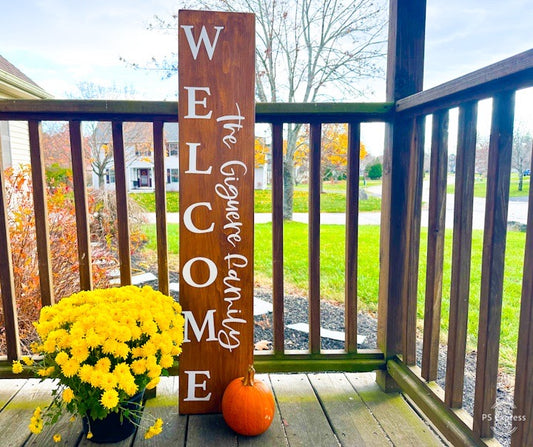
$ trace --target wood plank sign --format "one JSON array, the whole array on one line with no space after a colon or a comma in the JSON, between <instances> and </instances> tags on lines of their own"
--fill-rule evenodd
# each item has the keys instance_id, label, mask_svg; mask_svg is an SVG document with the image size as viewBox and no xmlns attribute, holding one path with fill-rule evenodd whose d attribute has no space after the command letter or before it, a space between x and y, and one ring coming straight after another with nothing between
<instances>
[{"instance_id":1,"label":"wood plank sign","mask_svg":"<svg viewBox=\"0 0 533 447\"><path fill-rule=\"evenodd\" d=\"M253 220L254 132L255 107L254 102L255 66L255 18L253 14L229 13L181 10L179 14L179 98L180 232L180 300L186 321L183 349L179 362L179 409L182 414L220 412L221 399L226 386L234 378L243 376L253 359Z\"/></svg>"}]
</instances>

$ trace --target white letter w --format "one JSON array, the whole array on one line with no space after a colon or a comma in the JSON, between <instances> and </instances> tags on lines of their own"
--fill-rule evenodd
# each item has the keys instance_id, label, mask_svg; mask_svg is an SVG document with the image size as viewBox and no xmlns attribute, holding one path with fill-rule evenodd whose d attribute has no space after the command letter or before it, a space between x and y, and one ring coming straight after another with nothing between
<instances>
[{"instance_id":1,"label":"white letter w","mask_svg":"<svg viewBox=\"0 0 533 447\"><path fill-rule=\"evenodd\" d=\"M225 27L221 26L215 26L216 34L213 43L210 42L205 26L202 26L200 37L197 43L194 41L194 37L192 33L193 25L181 25L181 28L183 28L189 44L194 60L196 60L198 55L199 50L202 42L203 41L210 61L211 60L215 49L220 32Z\"/></svg>"}]
</instances>

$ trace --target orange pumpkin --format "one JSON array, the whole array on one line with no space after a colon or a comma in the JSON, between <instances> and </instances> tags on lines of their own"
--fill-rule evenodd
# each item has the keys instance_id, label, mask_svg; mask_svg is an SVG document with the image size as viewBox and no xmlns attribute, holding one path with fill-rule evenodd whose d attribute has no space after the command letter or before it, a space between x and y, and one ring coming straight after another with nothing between
<instances>
[{"instance_id":1,"label":"orange pumpkin","mask_svg":"<svg viewBox=\"0 0 533 447\"><path fill-rule=\"evenodd\" d=\"M274 399L271 391L262 381L254 379L255 369L250 365L247 373L245 377L238 378L231 381L225 390L222 400L222 410L223 416L228 426L241 435L254 436L261 434L268 429L274 417L275 407Z\"/></svg>"}]
</instances>

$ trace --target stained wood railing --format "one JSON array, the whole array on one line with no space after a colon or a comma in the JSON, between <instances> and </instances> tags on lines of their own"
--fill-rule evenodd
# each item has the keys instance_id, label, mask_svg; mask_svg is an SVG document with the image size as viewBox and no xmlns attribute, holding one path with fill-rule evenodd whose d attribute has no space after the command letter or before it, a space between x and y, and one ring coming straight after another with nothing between
<instances>
[{"instance_id":1,"label":"stained wood railing","mask_svg":"<svg viewBox=\"0 0 533 447\"><path fill-rule=\"evenodd\" d=\"M353 371L384 370L413 400L454 445L486 445L493 434L488 415L494 416L501 314L503 265L508 205L514 91L533 85L533 50L438 87L399 100L394 104L258 104L256 112L256 122L270 123L272 128L273 316L273 351L255 354L256 367L263 371L291 371L336 370ZM123 122L140 121L153 123L159 287L168 294L168 272L163 142L163 123L177 121L177 105L172 103L78 101L0 101L0 120L21 120L29 122L34 184L43 189L35 194L35 202L42 303L53 302L46 207L39 129L41 120L69 121L73 165L81 288L92 288L88 224L80 126L83 121L112 121L118 211L120 275L122 285L132 282L127 211L123 127ZM380 308L378 327L379 351L357 350L357 257L360 124L371 121L383 122L403 135L384 157L385 174L389 187L384 190L383 207L388 224L382 227L382 247L389 255L386 275L381 275ZM349 124L345 259L346 284L345 297L345 349L340 352L325 352L320 347L320 165L321 125L329 122ZM310 124L309 237L309 347L307 351L292 352L285 349L284 299L283 174L283 126L286 122ZM473 189L477 102L485 97L494 99L487 189L475 401L473 417L463 416L462 405L471 258ZM532 384L533 363L533 212L530 207L527 228L515 393L516 430L513 434L513 446L524 446L533 444ZM443 397L435 384L439 350L444 245L448 116L451 107L459 107L459 116L447 370ZM417 368L417 327L416 304L421 227L424 118L432 113L429 221L424 325L422 345L421 370ZM0 217L0 280L9 360L19 357L20 353L4 191L4 178L1 172ZM396 266L391 264L391 253L399 253L400 277L393 280Z\"/></svg>"},{"instance_id":2,"label":"stained wood railing","mask_svg":"<svg viewBox=\"0 0 533 447\"><path fill-rule=\"evenodd\" d=\"M533 85L533 49L511 58L437 87L397 101L395 119L408 128L410 145L406 164L391 167L391 176L409 176L404 209L397 211L406 213L405 221L413 223L401 230L405 245L406 267L401 302L388 302L388 311L402 316L400 327L384 326L385 331L391 331L404 342L393 352L385 352L388 372L425 412L434 416L438 426L455 445L478 445L494 435L494 429L502 305L513 131L515 91ZM478 101L492 97L492 119L490 135L481 275L479 321L474 406L472 419L462 411L471 275L472 226ZM533 444L532 412L533 390L531 382L533 375L532 246L533 226L531 205L529 209L524 264L514 399L512 445L523 446ZM432 114L429 208L422 356L417 363L417 300L423 167L424 118ZM444 245L446 225L445 214L448 150L448 119L450 108L459 107L456 161L450 291L442 290ZM446 375L443 395L434 388L439 360L442 295L450 293ZM530 189L529 204L533 203L533 195Z\"/></svg>"},{"instance_id":3,"label":"stained wood railing","mask_svg":"<svg viewBox=\"0 0 533 447\"><path fill-rule=\"evenodd\" d=\"M383 354L377 350L357 350L357 253L360 127L363 122L387 121L391 118L392 104L381 103L377 104L261 104L257 106L256 119L257 123L270 123L272 128L273 278L273 350L269 352L257 352L256 365L259 370L270 371L335 370L366 371L385 367ZM153 131L159 290L169 293L166 218L166 199L164 170L163 123L177 121L177 105L173 103L158 103L119 101L9 101L0 101L0 119L25 121L29 124L32 165L41 169L32 169L33 184L39 186L35 190L34 201L41 283L41 297L43 306L54 302L50 255L43 160L40 133L41 121L68 121L69 125L75 197L80 279L80 289L92 289L91 259L86 185L83 180L85 169L82 154L81 126L84 121L111 121L117 209L118 251L121 285L130 284L132 280L132 264L130 252L130 235L128 217L125 151L123 124L129 122L153 122ZM321 350L320 327L320 155L322 123L348 122L350 136L348 154L351 169L348 179L346 225L346 269L347 273L345 306L346 336L344 351L326 352ZM283 192L283 125L288 122L310 124L311 169L309 192L309 347L308 351L288 352L285 347L284 301L283 224L282 196ZM16 328L15 295L12 286L13 271L10 262L5 262L1 270L4 307L6 325L13 321L13 328L6 331L8 360L20 357L20 342ZM6 222L4 218L1 223L6 229L0 236L3 247L10 248ZM3 260L11 259L7 254Z\"/></svg>"}]
</instances>

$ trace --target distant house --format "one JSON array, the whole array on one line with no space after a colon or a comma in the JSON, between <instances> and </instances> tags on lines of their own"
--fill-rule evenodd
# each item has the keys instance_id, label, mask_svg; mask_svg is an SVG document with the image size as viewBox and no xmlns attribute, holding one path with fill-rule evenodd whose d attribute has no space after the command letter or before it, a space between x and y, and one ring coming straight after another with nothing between
<instances>
[{"instance_id":1,"label":"distant house","mask_svg":"<svg viewBox=\"0 0 533 447\"><path fill-rule=\"evenodd\" d=\"M126 170L126 182L128 191L149 191L155 189L153 147L151 132L151 126L145 123L131 123L124 126L124 138ZM110 150L112 143L111 133L108 124L101 123L95 130L95 144L99 155L91 157L103 164L96 170L93 166L92 179L93 187L98 187L103 182L105 189L115 189L115 179L113 161L112 157L106 157L106 151ZM179 187L178 129L177 123L165 123L164 128L165 168L166 172L165 181L167 191L177 191ZM101 180L95 171L101 172ZM99 162L93 160L93 164Z\"/></svg>"},{"instance_id":2,"label":"distant house","mask_svg":"<svg viewBox=\"0 0 533 447\"><path fill-rule=\"evenodd\" d=\"M30 164L30 157L28 127L27 122L11 121L0 121L0 151L4 169L11 166L15 167L21 164ZM53 97L44 90L12 64L0 55L0 99L48 99Z\"/></svg>"},{"instance_id":3,"label":"distant house","mask_svg":"<svg viewBox=\"0 0 533 447\"><path fill-rule=\"evenodd\" d=\"M124 137L127 191L150 191L154 189L154 170L153 147L151 131L151 126L145 123L131 123L124 126ZM103 164L100 168L92 170L92 185L96 188L103 184L105 189L112 190L115 186L115 177L112 156L106 157L106 153L112 146L112 138L109 123L101 123L95 130L94 142L98 155L91 157ZM179 191L179 158L178 125L174 123L165 123L164 128L165 170L166 191ZM255 168L255 189L265 189L268 183L267 170L268 166L264 164ZM100 172L100 179L95 170Z\"/></svg>"}]
</instances>

